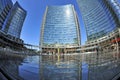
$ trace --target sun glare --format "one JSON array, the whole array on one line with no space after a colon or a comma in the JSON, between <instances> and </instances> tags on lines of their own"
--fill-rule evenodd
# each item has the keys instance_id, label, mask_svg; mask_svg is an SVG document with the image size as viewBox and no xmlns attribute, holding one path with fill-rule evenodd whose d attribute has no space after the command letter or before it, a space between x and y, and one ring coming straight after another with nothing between
<instances>
[{"instance_id":1,"label":"sun glare","mask_svg":"<svg viewBox=\"0 0 120 80\"><path fill-rule=\"evenodd\" d=\"M70 13L70 10L68 9L67 8L66 13L69 17Z\"/></svg>"}]
</instances>

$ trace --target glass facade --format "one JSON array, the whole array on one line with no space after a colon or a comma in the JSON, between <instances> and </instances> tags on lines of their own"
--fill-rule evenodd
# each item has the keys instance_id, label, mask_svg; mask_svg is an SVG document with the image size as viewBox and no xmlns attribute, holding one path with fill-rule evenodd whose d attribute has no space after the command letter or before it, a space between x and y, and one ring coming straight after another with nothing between
<instances>
[{"instance_id":1,"label":"glass facade","mask_svg":"<svg viewBox=\"0 0 120 80\"><path fill-rule=\"evenodd\" d=\"M4 22L9 12L13 5L11 0L0 0L0 29L1 31L3 24L4 26Z\"/></svg>"},{"instance_id":2,"label":"glass facade","mask_svg":"<svg viewBox=\"0 0 120 80\"><path fill-rule=\"evenodd\" d=\"M41 31L41 46L56 46L54 47L65 46L63 47L68 46L76 46L80 45L80 41L79 26L77 16L73 6L71 5L65 5L61 6L48 6L46 9L45 15L44 17L42 26Z\"/></svg>"},{"instance_id":3,"label":"glass facade","mask_svg":"<svg viewBox=\"0 0 120 80\"><path fill-rule=\"evenodd\" d=\"M118 19L118 20L120 24L120 5L118 1L116 0L107 0L107 3L111 6L112 10L116 13L115 14Z\"/></svg>"},{"instance_id":4,"label":"glass facade","mask_svg":"<svg viewBox=\"0 0 120 80\"><path fill-rule=\"evenodd\" d=\"M106 2L111 0L77 0L82 16L82 17L84 21L85 27L86 27L87 37L88 41L94 40L104 36L108 34L117 29L118 24L115 19L114 15L115 15L113 11L112 13L113 9L112 11L109 4L108 6L108 2Z\"/></svg>"},{"instance_id":5,"label":"glass facade","mask_svg":"<svg viewBox=\"0 0 120 80\"><path fill-rule=\"evenodd\" d=\"M20 6L18 2L16 2L9 13L9 15L7 16L5 24L3 28L1 29L8 34L17 38L20 38L20 36L23 24L24 21L26 16L26 11Z\"/></svg>"}]
</instances>

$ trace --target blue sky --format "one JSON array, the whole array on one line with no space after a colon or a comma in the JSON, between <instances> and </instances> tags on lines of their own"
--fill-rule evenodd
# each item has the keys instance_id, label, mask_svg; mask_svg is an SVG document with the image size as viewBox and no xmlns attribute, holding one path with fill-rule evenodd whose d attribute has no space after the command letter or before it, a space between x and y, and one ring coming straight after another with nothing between
<instances>
[{"instance_id":1,"label":"blue sky","mask_svg":"<svg viewBox=\"0 0 120 80\"><path fill-rule=\"evenodd\" d=\"M47 5L58 5L73 4L75 6L75 10L77 11L79 19L81 31L81 36L82 40L81 38L81 43L84 44L86 40L86 34L82 19L81 20L80 12L78 6L76 2L76 0L11 0L13 1L14 4L16 2L14 1L18 1L23 8L27 11L27 15L23 26L21 35L21 39L23 39L25 43L36 45L39 45L40 35L40 29L44 13L46 6ZM120 1L120 0L117 0L119 1Z\"/></svg>"}]
</instances>

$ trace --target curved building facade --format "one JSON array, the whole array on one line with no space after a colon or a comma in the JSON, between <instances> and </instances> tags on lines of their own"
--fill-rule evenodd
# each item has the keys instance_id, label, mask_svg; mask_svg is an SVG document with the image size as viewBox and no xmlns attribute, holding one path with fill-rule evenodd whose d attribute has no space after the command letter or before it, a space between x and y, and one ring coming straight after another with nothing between
<instances>
[{"instance_id":1,"label":"curved building facade","mask_svg":"<svg viewBox=\"0 0 120 80\"><path fill-rule=\"evenodd\" d=\"M111 0L77 0L82 16L82 17L84 21L85 26L87 34L87 40L90 41L98 39L105 36L114 31L119 27L119 22L118 20L115 12L111 6L110 4L109 6L109 2L113 1Z\"/></svg>"},{"instance_id":2,"label":"curved building facade","mask_svg":"<svg viewBox=\"0 0 120 80\"><path fill-rule=\"evenodd\" d=\"M3 26L2 30L8 34L9 35L16 37L16 38L20 38L20 36L23 25L27 12L20 6L18 2L16 2L10 11L6 19L5 25Z\"/></svg>"},{"instance_id":3,"label":"curved building facade","mask_svg":"<svg viewBox=\"0 0 120 80\"><path fill-rule=\"evenodd\" d=\"M8 47L16 49L22 49L23 47L23 42L24 42L21 38L20 40L20 36L24 20L25 20L26 14L27 12L20 6L18 2L15 2L15 4L12 3L12 0L0 0L0 46L6 48L4 47L8 48Z\"/></svg>"},{"instance_id":4,"label":"curved building facade","mask_svg":"<svg viewBox=\"0 0 120 80\"><path fill-rule=\"evenodd\" d=\"M77 16L73 6L71 5L65 5L61 6L48 6L46 9L46 11L44 17L42 26L41 31L41 42L40 44L41 48L45 48L43 49L48 48L70 48L75 46L79 46L80 44L80 40L79 25ZM51 52L55 52L57 51L53 51ZM62 52L64 52L63 50Z\"/></svg>"},{"instance_id":5,"label":"curved building facade","mask_svg":"<svg viewBox=\"0 0 120 80\"><path fill-rule=\"evenodd\" d=\"M0 0L0 30L1 30L3 25L4 25L5 20L9 12L13 5L12 1L10 0Z\"/></svg>"},{"instance_id":6,"label":"curved building facade","mask_svg":"<svg viewBox=\"0 0 120 80\"><path fill-rule=\"evenodd\" d=\"M12 37L20 39L20 36L23 24L27 13L20 5L17 1L13 6L13 4L11 0L0 0L0 32L2 32L7 35Z\"/></svg>"},{"instance_id":7,"label":"curved building facade","mask_svg":"<svg viewBox=\"0 0 120 80\"><path fill-rule=\"evenodd\" d=\"M111 8L115 15L116 15L117 19L119 22L120 24L120 5L118 1L116 0L106 0L106 1Z\"/></svg>"}]
</instances>

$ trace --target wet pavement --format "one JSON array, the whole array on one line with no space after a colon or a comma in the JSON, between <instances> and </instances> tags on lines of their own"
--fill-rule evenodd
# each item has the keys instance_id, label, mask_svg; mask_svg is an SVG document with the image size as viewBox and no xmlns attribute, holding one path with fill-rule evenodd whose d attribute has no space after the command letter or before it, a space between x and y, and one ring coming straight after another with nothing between
<instances>
[{"instance_id":1,"label":"wet pavement","mask_svg":"<svg viewBox=\"0 0 120 80\"><path fill-rule=\"evenodd\" d=\"M72 55L52 55L34 56L28 56L16 59L12 59L11 57L8 61L8 57L7 59L1 59L0 62L0 67L1 69L6 75L8 77L12 80L12 79L15 80L112 80L116 75L120 73L120 60L118 57L114 56L114 53L109 53L107 54L103 54L99 55L93 54L88 54L82 55L84 54Z\"/></svg>"}]
</instances>

